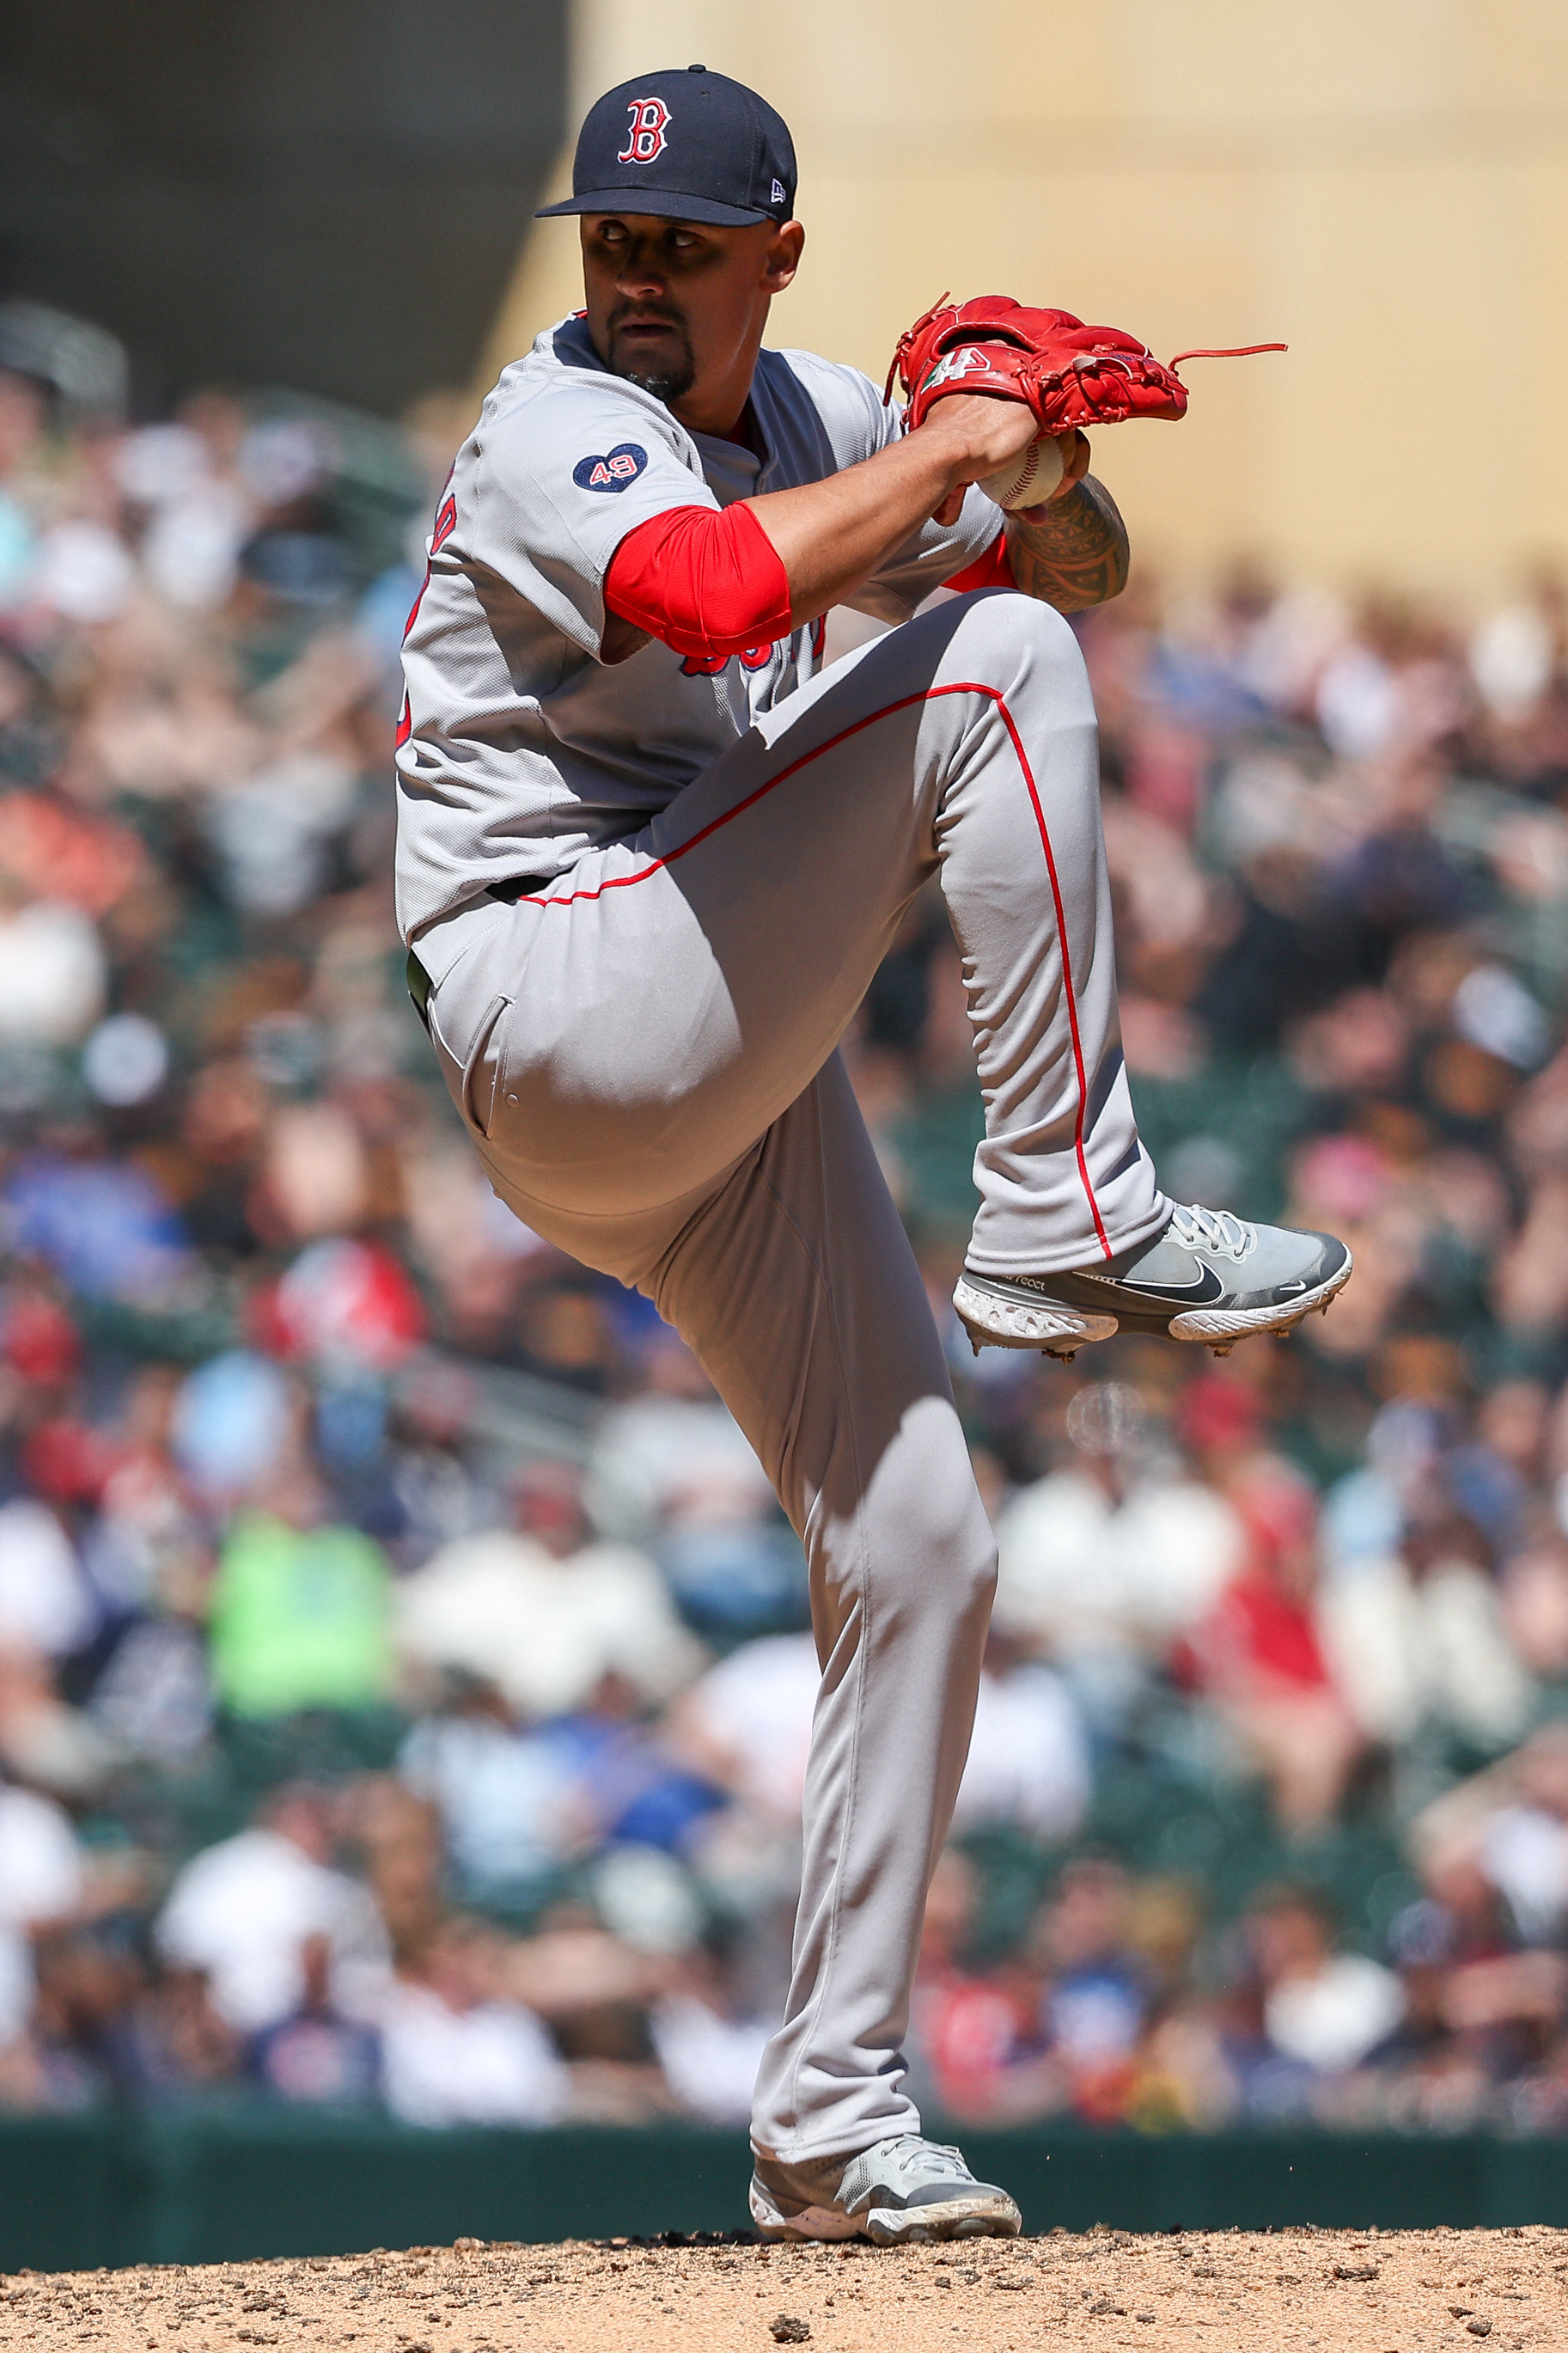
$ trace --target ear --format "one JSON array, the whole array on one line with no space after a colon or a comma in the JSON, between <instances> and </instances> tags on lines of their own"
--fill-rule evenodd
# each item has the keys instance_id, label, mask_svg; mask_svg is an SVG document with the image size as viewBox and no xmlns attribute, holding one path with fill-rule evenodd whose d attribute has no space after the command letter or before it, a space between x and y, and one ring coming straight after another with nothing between
<instances>
[{"instance_id":1,"label":"ear","mask_svg":"<svg viewBox=\"0 0 1568 2353\"><path fill-rule=\"evenodd\" d=\"M763 286L771 295L783 291L790 285L798 269L805 237L804 225L793 220L782 227L769 243L764 259Z\"/></svg>"}]
</instances>

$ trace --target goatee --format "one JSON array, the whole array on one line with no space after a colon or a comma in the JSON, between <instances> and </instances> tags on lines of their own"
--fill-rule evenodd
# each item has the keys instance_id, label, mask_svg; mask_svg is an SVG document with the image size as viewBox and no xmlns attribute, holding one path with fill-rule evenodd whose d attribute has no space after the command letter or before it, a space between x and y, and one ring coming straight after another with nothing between
<instances>
[{"instance_id":1,"label":"goatee","mask_svg":"<svg viewBox=\"0 0 1568 2353\"><path fill-rule=\"evenodd\" d=\"M616 371L666 406L671 406L690 390L695 379L695 368L687 367L675 374L643 374L632 368Z\"/></svg>"},{"instance_id":2,"label":"goatee","mask_svg":"<svg viewBox=\"0 0 1568 2353\"><path fill-rule=\"evenodd\" d=\"M683 397L692 387L696 375L695 362L689 341L682 334L679 357L642 357L634 353L624 357L616 353L612 338L611 372L633 384L667 406Z\"/></svg>"}]
</instances>

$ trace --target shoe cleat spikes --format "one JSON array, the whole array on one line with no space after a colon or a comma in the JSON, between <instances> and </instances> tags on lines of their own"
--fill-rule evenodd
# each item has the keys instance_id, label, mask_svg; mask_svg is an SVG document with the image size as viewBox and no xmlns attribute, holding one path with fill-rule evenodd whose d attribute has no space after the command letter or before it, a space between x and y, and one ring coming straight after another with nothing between
<instances>
[{"instance_id":1,"label":"shoe cleat spikes","mask_svg":"<svg viewBox=\"0 0 1568 2353\"><path fill-rule=\"evenodd\" d=\"M1038 1350L1066 1361L1083 1345L1110 1339L1120 1331L1148 1332L1212 1348L1217 1358L1245 1336L1285 1334L1342 1290L1352 1269L1345 1245L1314 1230L1250 1226L1229 1213L1176 1205L1167 1229L1148 1244L1091 1267L995 1276L965 1267L953 1290L954 1306L963 1324L980 1344Z\"/></svg>"},{"instance_id":2,"label":"shoe cleat spikes","mask_svg":"<svg viewBox=\"0 0 1568 2353\"><path fill-rule=\"evenodd\" d=\"M981 1353L981 1346L979 1341L971 1335L973 1356L977 1359Z\"/></svg>"},{"instance_id":3,"label":"shoe cleat spikes","mask_svg":"<svg viewBox=\"0 0 1568 2353\"><path fill-rule=\"evenodd\" d=\"M1211 1344L1211 1353L1216 1359L1227 1357L1233 1352L1234 1341L1219 1344Z\"/></svg>"}]
</instances>

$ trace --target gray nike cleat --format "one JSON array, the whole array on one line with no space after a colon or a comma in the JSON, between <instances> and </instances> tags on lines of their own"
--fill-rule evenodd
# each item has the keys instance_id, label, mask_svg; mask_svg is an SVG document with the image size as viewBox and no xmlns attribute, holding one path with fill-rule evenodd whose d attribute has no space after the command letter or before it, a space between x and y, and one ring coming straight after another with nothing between
<instances>
[{"instance_id":1,"label":"gray nike cleat","mask_svg":"<svg viewBox=\"0 0 1568 2353\"><path fill-rule=\"evenodd\" d=\"M754 2223L763 2239L828 2241L865 2236L880 2245L987 2236L1016 2236L1022 2227L1019 2208L1003 2189L976 2181L959 2151L910 2133L889 2137L848 2158L831 2158L793 2164L756 2153L749 2205Z\"/></svg>"},{"instance_id":2,"label":"gray nike cleat","mask_svg":"<svg viewBox=\"0 0 1568 2353\"><path fill-rule=\"evenodd\" d=\"M954 1292L954 1303L977 1353L982 1345L1037 1349L1068 1357L1078 1346L1125 1329L1203 1343L1223 1356L1242 1336L1289 1331L1313 1310L1324 1310L1349 1279L1353 1264L1346 1245L1327 1234L1248 1224L1227 1211L1180 1206L1159 1238L1102 1265L1037 1276L1000 1277L965 1270Z\"/></svg>"}]
</instances>

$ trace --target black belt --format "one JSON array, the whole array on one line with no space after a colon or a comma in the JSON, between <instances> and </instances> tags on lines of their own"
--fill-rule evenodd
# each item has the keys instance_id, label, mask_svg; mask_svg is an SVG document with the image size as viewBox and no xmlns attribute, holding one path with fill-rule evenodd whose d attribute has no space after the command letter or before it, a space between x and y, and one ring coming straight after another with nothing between
<instances>
[{"instance_id":1,"label":"black belt","mask_svg":"<svg viewBox=\"0 0 1568 2353\"><path fill-rule=\"evenodd\" d=\"M405 980L409 995L418 1017L428 1032L430 1026L428 1007L435 985L413 949L408 952L405 966ZM515 904L521 899L548 888L557 877L525 874L508 878L489 887L487 895L503 903Z\"/></svg>"}]
</instances>

